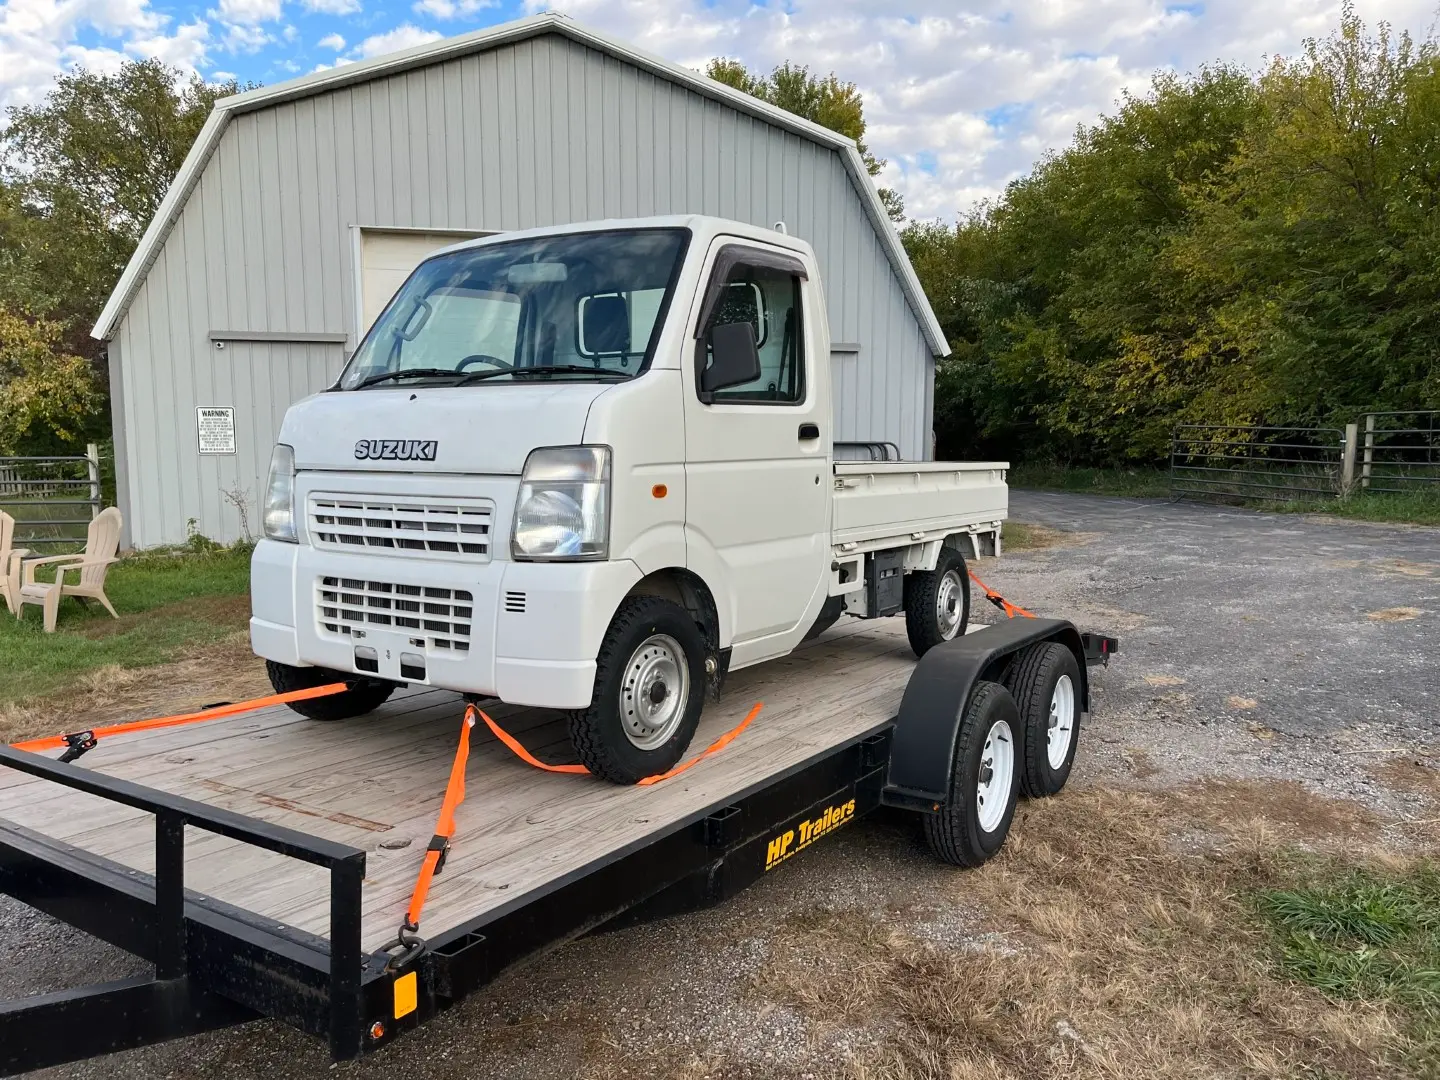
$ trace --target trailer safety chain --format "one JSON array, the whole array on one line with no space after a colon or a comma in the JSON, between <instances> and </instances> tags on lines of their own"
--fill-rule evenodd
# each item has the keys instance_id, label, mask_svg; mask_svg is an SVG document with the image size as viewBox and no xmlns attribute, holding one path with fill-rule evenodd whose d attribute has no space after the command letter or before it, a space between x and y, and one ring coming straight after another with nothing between
<instances>
[{"instance_id":1,"label":"trailer safety chain","mask_svg":"<svg viewBox=\"0 0 1440 1080\"><path fill-rule=\"evenodd\" d=\"M1011 618L1017 615L1029 618L1038 618L1035 614L1025 609L1011 603L984 583L973 571L968 571L970 579L982 589L986 599Z\"/></svg>"},{"instance_id":2,"label":"trailer safety chain","mask_svg":"<svg viewBox=\"0 0 1440 1080\"><path fill-rule=\"evenodd\" d=\"M665 772L640 779L635 786L649 786L671 778L686 771L707 757L723 749L746 729L763 708L763 702L755 704L741 723L715 740L710 746L690 759ZM585 765L577 764L555 765L542 762L529 753L515 738L506 732L482 710L476 711L499 741L523 761L534 767L548 772L574 774L590 774Z\"/></svg>"},{"instance_id":3,"label":"trailer safety chain","mask_svg":"<svg viewBox=\"0 0 1440 1080\"><path fill-rule=\"evenodd\" d=\"M64 748L58 761L69 764L95 747L100 739L138 731L177 726L236 715L269 706L333 695L350 689L344 681L233 703L227 703L195 712L129 722L14 743L12 748L30 752Z\"/></svg>"}]
</instances>

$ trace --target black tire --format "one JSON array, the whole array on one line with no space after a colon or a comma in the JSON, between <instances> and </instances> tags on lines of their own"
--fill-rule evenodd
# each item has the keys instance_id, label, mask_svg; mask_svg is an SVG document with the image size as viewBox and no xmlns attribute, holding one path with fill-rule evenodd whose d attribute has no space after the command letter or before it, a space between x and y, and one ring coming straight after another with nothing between
<instances>
[{"instance_id":1,"label":"black tire","mask_svg":"<svg viewBox=\"0 0 1440 1080\"><path fill-rule=\"evenodd\" d=\"M954 548L942 547L934 570L912 572L904 577L904 597L907 637L916 656L920 657L936 645L963 636L966 631L970 609L970 594L968 573L962 554ZM958 574L958 595L952 598L958 602L958 623L947 628L941 625L939 613L940 592L947 574Z\"/></svg>"},{"instance_id":2,"label":"black tire","mask_svg":"<svg viewBox=\"0 0 1440 1080\"><path fill-rule=\"evenodd\" d=\"M267 660L266 668L270 683L278 694L344 681L350 684L350 689L333 695L288 703L289 708L307 718L323 721L335 721L353 718L372 712L387 700L396 688L394 683L371 680L358 680L356 676L316 667L295 667Z\"/></svg>"},{"instance_id":3,"label":"black tire","mask_svg":"<svg viewBox=\"0 0 1440 1080\"><path fill-rule=\"evenodd\" d=\"M682 607L658 597L640 596L625 599L610 624L598 654L595 684L590 707L570 713L569 730L576 754L591 773L617 784L633 784L647 777L667 771L679 762L694 736L704 703L706 641L694 620ZM682 652L689 681L682 708L670 734L660 743L645 749L632 740L622 716L622 693L641 693L634 681L642 644L661 634L677 644ZM680 688L667 688L663 679L651 684L674 693Z\"/></svg>"},{"instance_id":4,"label":"black tire","mask_svg":"<svg viewBox=\"0 0 1440 1080\"><path fill-rule=\"evenodd\" d=\"M1020 766L1020 747L1016 746L1018 719L1015 703L1009 692L999 683L981 681L976 683L964 711L957 737L948 799L940 810L924 817L925 837L932 851L940 860L957 866L974 867L981 865L997 852L1003 844L1013 819L1018 790L1015 778ZM977 797L982 766L985 762L986 737L999 720L1009 725L1012 755L1011 779L1002 815L988 831L982 827Z\"/></svg>"},{"instance_id":5,"label":"black tire","mask_svg":"<svg viewBox=\"0 0 1440 1080\"><path fill-rule=\"evenodd\" d=\"M1072 769L1079 738L1081 678L1078 664L1069 648L1054 642L1044 642L1030 646L1020 654L1004 675L1003 682L1014 698L1019 713L1024 749L1020 780L1020 792L1031 799L1057 794L1064 786ZM1049 757L1052 699L1062 676L1070 679L1069 737L1067 750L1058 766L1052 764Z\"/></svg>"}]
</instances>

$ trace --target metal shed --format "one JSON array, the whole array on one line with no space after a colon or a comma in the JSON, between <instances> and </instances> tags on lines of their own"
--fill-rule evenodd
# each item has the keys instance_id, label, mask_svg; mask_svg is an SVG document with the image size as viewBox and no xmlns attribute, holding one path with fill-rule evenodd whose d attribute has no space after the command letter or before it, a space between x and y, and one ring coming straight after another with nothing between
<instances>
[{"instance_id":1,"label":"metal shed","mask_svg":"<svg viewBox=\"0 0 1440 1080\"><path fill-rule=\"evenodd\" d=\"M183 541L190 526L218 540L239 538L243 503L253 532L272 445L287 406L330 384L382 305L425 253L466 236L573 221L682 213L712 214L768 226L780 221L815 247L826 283L836 378L836 440L890 440L909 458L929 457L935 357L949 349L851 140L556 15L546 14L223 99L208 120L91 333L108 342L119 498L133 547Z\"/></svg>"}]
</instances>

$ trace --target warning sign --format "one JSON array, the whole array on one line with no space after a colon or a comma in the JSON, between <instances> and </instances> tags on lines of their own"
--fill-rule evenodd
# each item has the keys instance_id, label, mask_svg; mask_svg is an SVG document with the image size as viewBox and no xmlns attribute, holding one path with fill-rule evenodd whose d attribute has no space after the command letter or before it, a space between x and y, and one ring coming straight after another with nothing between
<instances>
[{"instance_id":1,"label":"warning sign","mask_svg":"<svg viewBox=\"0 0 1440 1080\"><path fill-rule=\"evenodd\" d=\"M233 407L197 407L198 425L198 449L200 454L236 454L235 411Z\"/></svg>"}]
</instances>

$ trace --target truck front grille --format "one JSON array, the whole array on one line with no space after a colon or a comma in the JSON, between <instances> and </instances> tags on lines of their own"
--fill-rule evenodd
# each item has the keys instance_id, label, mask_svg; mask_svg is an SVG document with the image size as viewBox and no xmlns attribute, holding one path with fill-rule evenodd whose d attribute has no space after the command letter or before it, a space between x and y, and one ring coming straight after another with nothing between
<instances>
[{"instance_id":1,"label":"truck front grille","mask_svg":"<svg viewBox=\"0 0 1440 1080\"><path fill-rule=\"evenodd\" d=\"M471 498L443 500L314 493L309 498L309 533L312 544L321 549L438 558L474 562L489 561L494 505L489 499Z\"/></svg>"},{"instance_id":2,"label":"truck front grille","mask_svg":"<svg viewBox=\"0 0 1440 1080\"><path fill-rule=\"evenodd\" d=\"M407 632L415 645L461 653L469 650L474 598L470 591L326 576L318 579L316 587L317 620L324 631L334 635L353 638L359 632L374 626Z\"/></svg>"}]
</instances>

